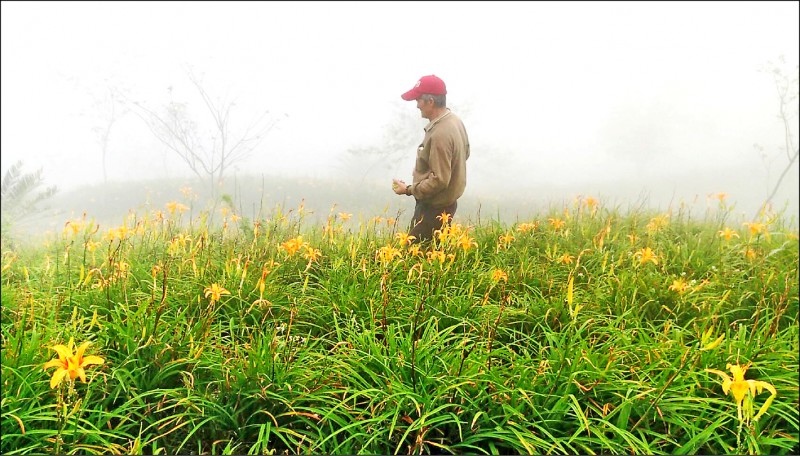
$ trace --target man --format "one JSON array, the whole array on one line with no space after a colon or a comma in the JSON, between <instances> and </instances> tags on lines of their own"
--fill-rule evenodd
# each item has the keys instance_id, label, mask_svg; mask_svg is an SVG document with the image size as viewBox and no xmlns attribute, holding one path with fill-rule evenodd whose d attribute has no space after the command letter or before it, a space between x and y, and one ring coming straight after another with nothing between
<instances>
[{"instance_id":1,"label":"man","mask_svg":"<svg viewBox=\"0 0 800 456\"><path fill-rule=\"evenodd\" d=\"M450 220L456 211L458 198L463 194L466 184L466 161L471 153L467 133L461 120L446 107L446 87L443 80L432 74L419 79L412 89L401 95L402 99L409 101L415 100L422 117L428 119L429 123L424 127L424 139L417 149L416 162L412 174L414 183L407 185L403 180L393 179L393 189L396 194L412 196L417 200L409 234L415 237L415 242L430 241L435 230L442 228L444 212L444 221Z\"/></svg>"}]
</instances>

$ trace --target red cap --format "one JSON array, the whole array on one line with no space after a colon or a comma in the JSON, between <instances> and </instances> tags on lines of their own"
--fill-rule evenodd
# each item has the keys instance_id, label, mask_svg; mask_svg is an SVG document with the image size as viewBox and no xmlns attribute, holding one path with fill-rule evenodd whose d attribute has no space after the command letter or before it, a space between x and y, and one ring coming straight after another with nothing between
<instances>
[{"instance_id":1,"label":"red cap","mask_svg":"<svg viewBox=\"0 0 800 456\"><path fill-rule=\"evenodd\" d=\"M415 100L423 94L444 95L447 93L444 81L435 75L428 75L420 78L412 89L406 92L401 96L403 100L410 101Z\"/></svg>"}]
</instances>

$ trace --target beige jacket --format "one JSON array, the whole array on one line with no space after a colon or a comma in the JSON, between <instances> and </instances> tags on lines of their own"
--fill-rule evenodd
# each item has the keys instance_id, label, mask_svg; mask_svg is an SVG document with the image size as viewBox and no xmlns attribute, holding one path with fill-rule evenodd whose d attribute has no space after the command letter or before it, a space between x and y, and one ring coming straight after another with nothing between
<instances>
[{"instance_id":1,"label":"beige jacket","mask_svg":"<svg viewBox=\"0 0 800 456\"><path fill-rule=\"evenodd\" d=\"M419 201L424 202L435 208L450 206L463 194L466 184L466 161L470 155L470 148L467 133L461 120L448 109L444 115L429 124L424 128L425 134L423 141L417 149L416 163L413 172L412 194Z\"/></svg>"}]
</instances>

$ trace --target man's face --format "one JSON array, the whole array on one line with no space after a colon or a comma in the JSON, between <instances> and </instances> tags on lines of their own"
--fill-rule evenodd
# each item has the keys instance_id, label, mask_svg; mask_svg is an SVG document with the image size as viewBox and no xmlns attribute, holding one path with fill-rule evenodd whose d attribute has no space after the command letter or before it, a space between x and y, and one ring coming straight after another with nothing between
<instances>
[{"instance_id":1,"label":"man's face","mask_svg":"<svg viewBox=\"0 0 800 456\"><path fill-rule=\"evenodd\" d=\"M429 98L420 97L416 99L417 107L420 110L422 118L425 118L430 120L434 105L434 101Z\"/></svg>"}]
</instances>

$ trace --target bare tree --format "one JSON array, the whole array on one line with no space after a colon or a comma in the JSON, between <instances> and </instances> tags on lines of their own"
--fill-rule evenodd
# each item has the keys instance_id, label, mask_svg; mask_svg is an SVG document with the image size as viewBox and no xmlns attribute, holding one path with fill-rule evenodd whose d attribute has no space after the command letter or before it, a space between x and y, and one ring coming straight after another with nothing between
<instances>
[{"instance_id":1,"label":"bare tree","mask_svg":"<svg viewBox=\"0 0 800 456\"><path fill-rule=\"evenodd\" d=\"M104 100L96 103L101 109L106 111L106 115L103 116L103 125L94 127L92 130L98 137L98 141L101 147L103 178L104 183L108 183L107 174L107 159L109 147L109 141L112 129L115 124L127 111L117 90L109 86L108 89L108 101L107 105Z\"/></svg>"},{"instance_id":2,"label":"bare tree","mask_svg":"<svg viewBox=\"0 0 800 456\"><path fill-rule=\"evenodd\" d=\"M237 136L232 130L231 111L235 103L227 101L213 100L204 87L201 81L190 70L187 75L201 98L207 115L211 118L211 129L207 136L201 133L197 123L189 112L187 103L174 101L170 87L170 100L163 112L157 112L148 108L137 102L132 102L138 109L137 113L145 122L155 137L170 150L180 157L193 173L202 180L207 180L211 196L216 205L225 174L233 165L248 157L277 123L276 119L270 118L268 110L256 118Z\"/></svg>"},{"instance_id":3,"label":"bare tree","mask_svg":"<svg viewBox=\"0 0 800 456\"><path fill-rule=\"evenodd\" d=\"M779 112L778 117L783 124L784 134L784 148L788 162L776 182L771 192L759 209L759 214L769 205L781 186L784 179L797 162L799 151L795 142L797 131L792 130L797 128L796 120L798 116L798 66L789 74L782 68L785 64L784 56L780 56L778 64L770 62L764 71L772 75L779 101Z\"/></svg>"}]
</instances>

